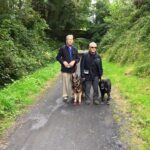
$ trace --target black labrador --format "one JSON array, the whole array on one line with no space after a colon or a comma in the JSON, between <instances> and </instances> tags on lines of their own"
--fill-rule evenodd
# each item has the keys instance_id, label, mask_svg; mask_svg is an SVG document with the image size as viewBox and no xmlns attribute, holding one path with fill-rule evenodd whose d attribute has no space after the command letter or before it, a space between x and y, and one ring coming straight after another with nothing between
<instances>
[{"instance_id":1,"label":"black labrador","mask_svg":"<svg viewBox=\"0 0 150 150\"><path fill-rule=\"evenodd\" d=\"M104 79L106 80L102 79L99 83L100 93L101 91L101 99L103 104L104 100L104 96L106 92L107 96L107 103L108 105L111 98L110 96L111 90L111 83L110 79Z\"/></svg>"}]
</instances>

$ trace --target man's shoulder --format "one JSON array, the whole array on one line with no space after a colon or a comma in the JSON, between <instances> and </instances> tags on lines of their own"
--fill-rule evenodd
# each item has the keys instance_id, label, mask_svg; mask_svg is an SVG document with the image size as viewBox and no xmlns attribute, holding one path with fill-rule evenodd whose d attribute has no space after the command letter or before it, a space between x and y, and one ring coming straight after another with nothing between
<instances>
[{"instance_id":1,"label":"man's shoulder","mask_svg":"<svg viewBox=\"0 0 150 150\"><path fill-rule=\"evenodd\" d=\"M66 45L64 45L60 47L59 50L62 51L66 49Z\"/></svg>"},{"instance_id":2,"label":"man's shoulder","mask_svg":"<svg viewBox=\"0 0 150 150\"><path fill-rule=\"evenodd\" d=\"M66 47L66 45L64 45L59 49L65 49Z\"/></svg>"},{"instance_id":3,"label":"man's shoulder","mask_svg":"<svg viewBox=\"0 0 150 150\"><path fill-rule=\"evenodd\" d=\"M77 51L78 49L74 46L72 46L73 50Z\"/></svg>"},{"instance_id":4,"label":"man's shoulder","mask_svg":"<svg viewBox=\"0 0 150 150\"><path fill-rule=\"evenodd\" d=\"M60 50L66 50L67 49L67 45L62 45L64 46L60 47ZM74 46L72 46L72 49L75 51L77 51L77 48Z\"/></svg>"},{"instance_id":5,"label":"man's shoulder","mask_svg":"<svg viewBox=\"0 0 150 150\"><path fill-rule=\"evenodd\" d=\"M64 45L60 48L62 49L66 49L67 47L67 45ZM76 50L78 49L74 46L71 47Z\"/></svg>"},{"instance_id":6,"label":"man's shoulder","mask_svg":"<svg viewBox=\"0 0 150 150\"><path fill-rule=\"evenodd\" d=\"M87 52L83 53L83 56L88 56L89 54L90 53Z\"/></svg>"},{"instance_id":7,"label":"man's shoulder","mask_svg":"<svg viewBox=\"0 0 150 150\"><path fill-rule=\"evenodd\" d=\"M90 53L86 52L81 55L84 57L88 57L90 55L88 54Z\"/></svg>"},{"instance_id":8,"label":"man's shoulder","mask_svg":"<svg viewBox=\"0 0 150 150\"><path fill-rule=\"evenodd\" d=\"M89 54L90 53L86 52L82 54L82 59L88 59L89 58Z\"/></svg>"}]
</instances>

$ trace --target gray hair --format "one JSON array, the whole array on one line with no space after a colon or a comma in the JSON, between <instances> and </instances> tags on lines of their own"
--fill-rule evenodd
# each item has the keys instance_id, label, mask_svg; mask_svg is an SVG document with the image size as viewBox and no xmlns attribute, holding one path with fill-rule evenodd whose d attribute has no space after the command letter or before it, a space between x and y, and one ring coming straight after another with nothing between
<instances>
[{"instance_id":1,"label":"gray hair","mask_svg":"<svg viewBox=\"0 0 150 150\"><path fill-rule=\"evenodd\" d=\"M73 38L75 37L71 34L70 34L66 36L66 41L69 37Z\"/></svg>"},{"instance_id":2,"label":"gray hair","mask_svg":"<svg viewBox=\"0 0 150 150\"><path fill-rule=\"evenodd\" d=\"M90 42L92 43L89 43L89 47L96 46L98 45L94 42Z\"/></svg>"}]
</instances>

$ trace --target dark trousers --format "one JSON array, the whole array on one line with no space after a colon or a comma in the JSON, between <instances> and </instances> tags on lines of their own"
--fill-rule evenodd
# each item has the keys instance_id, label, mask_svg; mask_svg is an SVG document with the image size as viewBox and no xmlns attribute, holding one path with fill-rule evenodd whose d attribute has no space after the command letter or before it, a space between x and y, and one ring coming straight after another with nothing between
<instances>
[{"instance_id":1,"label":"dark trousers","mask_svg":"<svg viewBox=\"0 0 150 150\"><path fill-rule=\"evenodd\" d=\"M86 80L85 83L85 100L89 100L88 101L90 100L91 102L90 92L92 86L93 88L93 101L96 100L98 100L99 95L98 91L98 87L99 79L98 77L94 77L94 79L92 80Z\"/></svg>"}]
</instances>

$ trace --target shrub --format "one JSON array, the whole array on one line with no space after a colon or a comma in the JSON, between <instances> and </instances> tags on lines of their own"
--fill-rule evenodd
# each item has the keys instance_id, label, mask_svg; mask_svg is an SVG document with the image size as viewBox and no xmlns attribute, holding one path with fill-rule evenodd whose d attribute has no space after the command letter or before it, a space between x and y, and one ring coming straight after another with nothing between
<instances>
[{"instance_id":1,"label":"shrub","mask_svg":"<svg viewBox=\"0 0 150 150\"><path fill-rule=\"evenodd\" d=\"M54 60L53 52L56 48L57 42L55 42L51 39L47 38L45 34L45 29L49 28L48 27L45 20L40 17L37 13L30 8L31 9L26 9L25 12L19 12L22 14L18 14L12 18L6 17L8 18L3 18L0 22L0 76L0 85L3 86L16 80L46 65Z\"/></svg>"}]
</instances>

